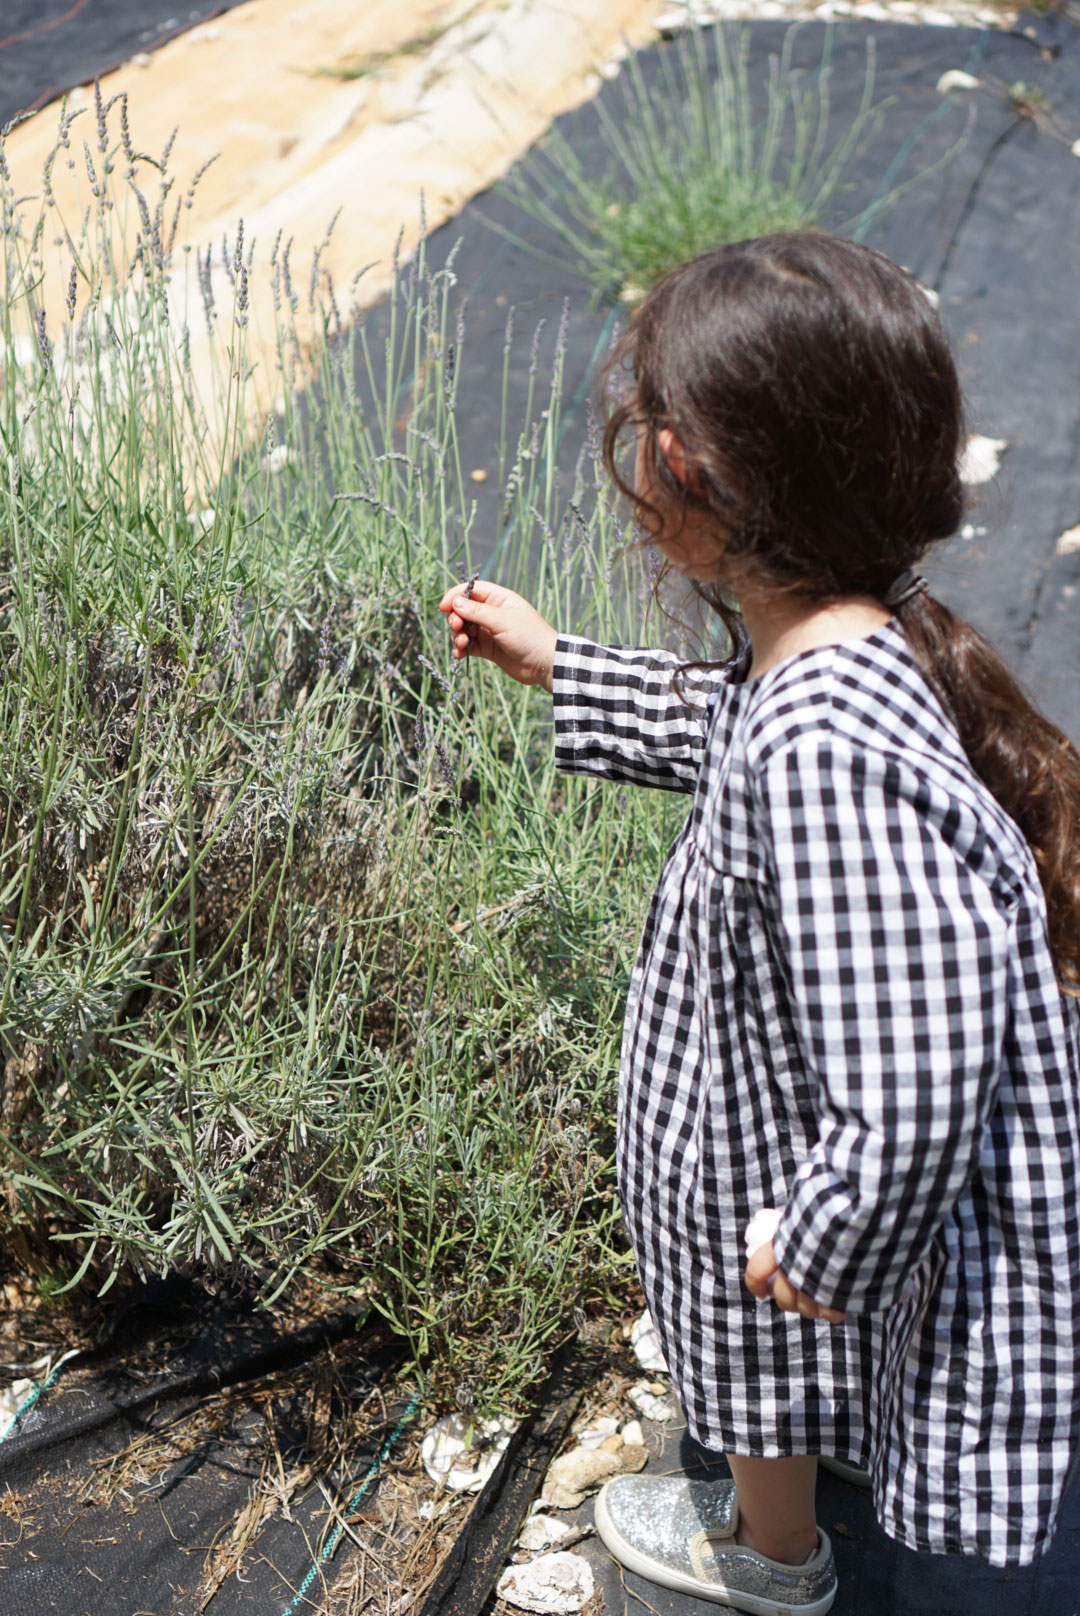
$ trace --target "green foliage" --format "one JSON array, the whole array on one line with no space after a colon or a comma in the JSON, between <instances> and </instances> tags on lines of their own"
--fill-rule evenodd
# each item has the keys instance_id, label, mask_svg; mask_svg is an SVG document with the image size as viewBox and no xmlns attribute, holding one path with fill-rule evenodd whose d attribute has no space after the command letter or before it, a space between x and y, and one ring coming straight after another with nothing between
<instances>
[{"instance_id":1,"label":"green foliage","mask_svg":"<svg viewBox=\"0 0 1080 1616\"><path fill-rule=\"evenodd\" d=\"M754 87L748 69L750 32L717 24L709 30L690 30L661 51L657 83L647 83L638 58L630 57L610 96L597 101L603 143L611 158L601 179L582 165L571 143L556 129L537 154L513 172L506 188L523 210L550 228L599 298L618 297L633 305L669 270L706 250L773 231L801 229L824 223L861 238L880 214L940 164L897 186L886 177L870 202L846 219L836 210L857 160L863 159L890 101L874 101L875 56L873 38L868 39L861 99L854 119L838 133L833 128L830 94L832 37L826 33L820 60L813 73L793 68L792 55L800 24L787 29L780 55L771 59L767 84Z\"/></svg>"},{"instance_id":2,"label":"green foliage","mask_svg":"<svg viewBox=\"0 0 1080 1616\"><path fill-rule=\"evenodd\" d=\"M606 1293L623 1265L612 1186L614 1080L622 1005L644 900L673 823L668 802L554 774L548 701L482 667L453 671L437 600L468 559L472 507L456 446L454 361L461 342L452 268L430 275L421 260L399 274L387 331L378 338L353 308L344 322L317 255L309 304L317 335L309 360L295 331L288 260L274 263L282 320L275 350L284 407L252 435L246 318L249 259L239 238L198 273L218 384L200 393L172 260L165 169L135 157L126 184L98 185L81 219L60 222L48 196L21 202L3 177L6 281L0 341L0 989L0 1220L22 1249L100 1293L131 1272L244 1271L269 1299L302 1277L369 1301L406 1332L437 1388L505 1408L537 1375L546 1345L576 1306ZM548 398L534 398L503 472L510 532L499 572L566 628L631 639L640 631L640 596L612 579L622 535L587 452L566 503L554 477L561 360ZM63 304L40 250L43 219L66 232L75 270L65 325L40 314ZM137 228L129 259L115 258L104 213L129 205ZM116 156L103 108L98 172Z\"/></svg>"}]
</instances>

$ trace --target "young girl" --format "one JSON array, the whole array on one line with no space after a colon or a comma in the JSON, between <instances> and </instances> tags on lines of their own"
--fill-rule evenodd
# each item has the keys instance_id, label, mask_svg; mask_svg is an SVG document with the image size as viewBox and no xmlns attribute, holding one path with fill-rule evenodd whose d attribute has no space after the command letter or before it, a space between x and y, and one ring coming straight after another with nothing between
<instances>
[{"instance_id":1,"label":"young girl","mask_svg":"<svg viewBox=\"0 0 1080 1616\"><path fill-rule=\"evenodd\" d=\"M611 1482L598 1501L597 1526L618 1560L657 1582L749 1613L826 1612L836 1593L831 1547L814 1522L816 1455L869 1466L882 1527L911 1548L1025 1565L1049 1544L1078 1435L1080 1302L1080 758L1031 707L994 651L929 593L912 568L961 521L962 399L941 322L915 281L876 250L813 232L744 242L683 265L654 290L620 342L613 364L633 371L633 390L608 421L604 455L611 475L627 428L637 435L633 502L640 526L728 623L737 651L724 667L681 669L673 656L560 637L524 600L490 581L443 599L456 656L477 655L554 694L557 757L564 768L693 794L693 808L666 861L645 929L626 1012L619 1115L619 1186L643 1287L695 1439L727 1454L734 1482L639 1476ZM775 1234L745 1261L743 1231L761 1208L780 1209Z\"/></svg>"}]
</instances>

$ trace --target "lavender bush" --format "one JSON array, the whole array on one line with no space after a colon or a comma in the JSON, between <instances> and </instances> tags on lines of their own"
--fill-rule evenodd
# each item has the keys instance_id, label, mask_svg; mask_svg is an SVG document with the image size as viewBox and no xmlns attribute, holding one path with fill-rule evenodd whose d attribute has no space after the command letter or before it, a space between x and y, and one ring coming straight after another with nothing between
<instances>
[{"instance_id":1,"label":"lavender bush","mask_svg":"<svg viewBox=\"0 0 1080 1616\"><path fill-rule=\"evenodd\" d=\"M51 1288L107 1290L121 1277L167 1270L244 1273L267 1300L303 1278L369 1302L409 1334L415 1361L463 1406L506 1406L536 1377L547 1342L581 1304L605 1292L620 1262L610 1170L613 1078L623 990L649 878L669 830L667 803L554 776L545 700L478 669L452 671L437 598L467 562L470 510L455 443L455 353L464 339L451 269L430 275L421 256L397 274L389 336L378 344L315 259L303 306L287 251L273 255L282 410L252 419L248 320L252 262L242 231L197 264L195 307L183 313L168 151L151 162L133 148L124 109L99 103L85 142L66 109L39 197L19 198L0 158L5 283L0 341L0 825L0 1217L8 1247ZM566 626L634 638L640 609L611 578L621 534L584 450L575 488L560 491L554 470L561 360L548 398L532 400L505 475L516 547L500 571ZM54 162L73 162L84 181L85 210L63 219L50 187ZM217 385L201 392L189 357L195 320L209 328ZM126 252L113 248L108 214L127 208L133 223ZM311 351L296 336L297 308L315 323ZM62 284L45 244L64 242Z\"/></svg>"}]
</instances>

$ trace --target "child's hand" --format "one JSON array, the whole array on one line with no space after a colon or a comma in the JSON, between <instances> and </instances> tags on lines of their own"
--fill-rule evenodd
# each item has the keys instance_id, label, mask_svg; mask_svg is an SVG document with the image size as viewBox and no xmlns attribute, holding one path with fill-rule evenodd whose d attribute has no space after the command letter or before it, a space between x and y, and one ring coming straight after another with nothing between
<instances>
[{"instance_id":1,"label":"child's hand","mask_svg":"<svg viewBox=\"0 0 1080 1616\"><path fill-rule=\"evenodd\" d=\"M771 1240L756 1250L747 1262L744 1277L748 1288L760 1301L769 1298L784 1311L797 1313L808 1319L823 1319L831 1323L844 1322L845 1314L817 1303L806 1293L795 1288L777 1267Z\"/></svg>"},{"instance_id":2,"label":"child's hand","mask_svg":"<svg viewBox=\"0 0 1080 1616\"><path fill-rule=\"evenodd\" d=\"M476 580L471 598L466 598L465 585L457 585L447 591L438 608L446 614L453 639L453 657L458 660L470 655L478 655L493 662L521 684L541 684L550 693L552 689L552 670L557 638L556 630L522 597L494 583Z\"/></svg>"}]
</instances>

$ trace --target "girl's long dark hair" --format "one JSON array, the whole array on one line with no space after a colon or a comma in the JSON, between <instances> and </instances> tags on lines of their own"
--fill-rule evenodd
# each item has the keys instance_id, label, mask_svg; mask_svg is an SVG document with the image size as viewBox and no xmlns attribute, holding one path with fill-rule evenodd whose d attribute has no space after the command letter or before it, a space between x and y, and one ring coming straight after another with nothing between
<instances>
[{"instance_id":1,"label":"girl's long dark hair","mask_svg":"<svg viewBox=\"0 0 1080 1616\"><path fill-rule=\"evenodd\" d=\"M964 509L958 465L964 438L963 401L947 337L936 311L912 277L875 249L821 233L772 235L719 249L673 271L651 293L617 344L607 367L616 399L605 428L604 455L609 473L632 502L645 532L681 511L683 520L707 518L716 537L720 576L747 573L817 604L859 595L881 600L900 571L918 566L932 546L956 533ZM1050 941L1063 991L1080 995L1080 756L1067 738L1034 708L1001 657L975 629L925 592L903 604L896 616L930 686L955 725L972 767L1023 832L1036 860L1046 897ZM636 429L647 494L631 486L617 464L626 429ZM657 435L667 427L685 449L690 477L680 482L657 447ZM737 643L746 633L723 586L707 594Z\"/></svg>"}]
</instances>

